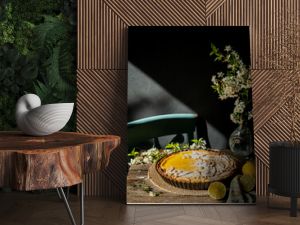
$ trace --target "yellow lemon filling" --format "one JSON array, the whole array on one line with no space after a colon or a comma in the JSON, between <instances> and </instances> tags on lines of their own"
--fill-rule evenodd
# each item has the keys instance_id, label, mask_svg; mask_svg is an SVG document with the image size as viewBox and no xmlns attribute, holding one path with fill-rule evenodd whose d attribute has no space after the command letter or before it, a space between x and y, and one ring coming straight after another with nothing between
<instances>
[{"instance_id":1,"label":"yellow lemon filling","mask_svg":"<svg viewBox=\"0 0 300 225\"><path fill-rule=\"evenodd\" d=\"M189 150L176 153L170 155L165 157L160 163L160 167L164 172L167 177L174 179L178 181L188 181L193 183L198 182L209 182L221 180L226 178L230 176L237 167L235 158L227 153L222 151L202 150Z\"/></svg>"},{"instance_id":2,"label":"yellow lemon filling","mask_svg":"<svg viewBox=\"0 0 300 225\"><path fill-rule=\"evenodd\" d=\"M175 168L179 170L191 171L196 169L195 164L194 166L195 162L193 159L184 157L185 154L187 154L183 152L179 152L179 153L172 155L166 160L161 164L161 168L165 170L167 170L171 168Z\"/></svg>"}]
</instances>

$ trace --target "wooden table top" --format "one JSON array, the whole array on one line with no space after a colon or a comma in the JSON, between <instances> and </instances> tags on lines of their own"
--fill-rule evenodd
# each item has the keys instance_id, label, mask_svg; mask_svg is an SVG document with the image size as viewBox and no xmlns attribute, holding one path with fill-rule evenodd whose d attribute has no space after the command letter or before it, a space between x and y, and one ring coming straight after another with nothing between
<instances>
[{"instance_id":1,"label":"wooden table top","mask_svg":"<svg viewBox=\"0 0 300 225\"><path fill-rule=\"evenodd\" d=\"M82 182L83 175L105 169L109 162L110 155L111 151L117 147L120 143L120 137L112 135L90 135L71 132L58 132L51 135L38 137L25 135L20 132L0 132L0 187L10 187L19 190L28 190L45 189L69 186Z\"/></svg>"},{"instance_id":2,"label":"wooden table top","mask_svg":"<svg viewBox=\"0 0 300 225\"><path fill-rule=\"evenodd\" d=\"M94 143L113 142L117 145L120 141L120 137L111 135L91 135L72 132L59 132L46 136L31 136L25 135L21 132L6 132L0 131L0 151L23 151L24 153L29 150L48 150L60 148L76 146L90 143L90 144Z\"/></svg>"}]
</instances>

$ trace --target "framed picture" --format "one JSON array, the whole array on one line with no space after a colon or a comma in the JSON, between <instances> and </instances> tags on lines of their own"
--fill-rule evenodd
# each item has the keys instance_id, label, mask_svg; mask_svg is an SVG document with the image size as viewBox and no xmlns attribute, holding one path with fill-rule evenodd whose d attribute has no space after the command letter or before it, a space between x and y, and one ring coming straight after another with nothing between
<instances>
[{"instance_id":1,"label":"framed picture","mask_svg":"<svg viewBox=\"0 0 300 225\"><path fill-rule=\"evenodd\" d=\"M128 116L127 126L128 142L128 155L129 171L127 179L127 203L209 203L240 203L255 203L255 172L253 146L252 102L250 64L250 48L249 27L213 27L129 27L128 32Z\"/></svg>"}]
</instances>

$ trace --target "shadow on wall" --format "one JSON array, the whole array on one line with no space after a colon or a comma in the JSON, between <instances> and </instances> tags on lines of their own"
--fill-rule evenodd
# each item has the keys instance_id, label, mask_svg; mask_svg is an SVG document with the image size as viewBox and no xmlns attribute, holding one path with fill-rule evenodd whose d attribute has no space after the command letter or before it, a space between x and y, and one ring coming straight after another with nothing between
<instances>
[{"instance_id":1,"label":"shadow on wall","mask_svg":"<svg viewBox=\"0 0 300 225\"><path fill-rule=\"evenodd\" d=\"M233 101L220 101L216 93L214 93L211 87L211 76L220 70L224 69L216 63L209 56L211 42L221 48L229 44L239 52L244 62L249 64L250 60L249 27L129 27L128 36L129 43L128 48L129 59L128 70L128 121L161 114L174 113L197 113L199 117L207 123L207 137L212 148L226 148L229 135L234 130L235 126L230 120L229 116L233 108ZM202 125L197 135L206 137L205 132Z\"/></svg>"}]
</instances>

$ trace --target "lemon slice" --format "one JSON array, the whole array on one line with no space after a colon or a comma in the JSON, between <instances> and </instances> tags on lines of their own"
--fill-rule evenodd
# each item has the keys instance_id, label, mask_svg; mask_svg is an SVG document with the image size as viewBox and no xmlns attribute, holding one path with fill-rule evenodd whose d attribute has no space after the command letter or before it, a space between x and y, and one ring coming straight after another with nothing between
<instances>
[{"instance_id":1,"label":"lemon slice","mask_svg":"<svg viewBox=\"0 0 300 225\"><path fill-rule=\"evenodd\" d=\"M248 161L243 165L242 170L242 171L244 175L248 175L254 177L256 176L256 170L254 161Z\"/></svg>"},{"instance_id":2,"label":"lemon slice","mask_svg":"<svg viewBox=\"0 0 300 225\"><path fill-rule=\"evenodd\" d=\"M224 198L226 194L226 188L224 184L220 182L214 182L210 184L208 189L208 193L210 197L214 199L219 200Z\"/></svg>"}]
</instances>

